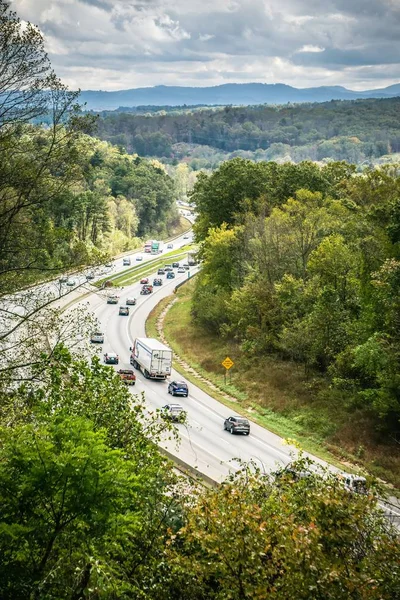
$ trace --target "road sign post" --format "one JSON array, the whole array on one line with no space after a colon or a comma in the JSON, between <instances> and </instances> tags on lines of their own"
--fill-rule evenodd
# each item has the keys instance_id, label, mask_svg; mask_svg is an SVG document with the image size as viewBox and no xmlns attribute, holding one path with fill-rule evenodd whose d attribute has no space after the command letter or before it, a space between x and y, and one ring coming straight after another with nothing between
<instances>
[{"instance_id":1,"label":"road sign post","mask_svg":"<svg viewBox=\"0 0 400 600\"><path fill-rule=\"evenodd\" d=\"M234 362L228 357L227 356L221 364L225 367L224 379L225 385L226 383L226 377L227 373L231 368L234 364Z\"/></svg>"}]
</instances>

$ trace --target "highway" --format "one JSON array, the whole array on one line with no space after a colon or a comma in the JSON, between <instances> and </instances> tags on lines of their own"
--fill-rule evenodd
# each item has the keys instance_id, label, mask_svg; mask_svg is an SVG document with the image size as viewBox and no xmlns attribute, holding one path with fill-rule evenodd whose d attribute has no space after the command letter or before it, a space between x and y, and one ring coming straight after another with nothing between
<instances>
[{"instance_id":1,"label":"highway","mask_svg":"<svg viewBox=\"0 0 400 600\"><path fill-rule=\"evenodd\" d=\"M179 425L180 443L178 448L174 442L165 440L163 447L194 468L216 481L222 481L230 472L238 469L241 461L254 461L262 469L268 471L291 461L291 448L285 445L280 437L253 423L250 436L233 435L223 429L224 419L235 413L188 381L189 393L188 398L172 398L167 391L168 381L155 381L147 379L137 370L137 383L129 390L134 394L144 392L147 404L152 408L160 408L170 402L176 402L182 405L188 413L188 425ZM137 283L116 291L120 296L119 305L106 304L106 293L93 293L78 304L85 306L92 311L99 323L99 328L105 335L104 344L98 346L98 351L102 356L104 352L116 352L120 358L120 365L114 368L129 367L130 347L135 337L145 337L145 323L149 313L161 299L172 294L174 287L188 276L187 272L179 274L175 268L175 279L168 279L162 275L163 285L159 287L154 287L154 292L147 296L140 295L141 284ZM125 304L125 299L128 295L137 298L137 304L130 307L129 318L118 315L119 306ZM114 262L113 273L123 270L121 258ZM186 380L180 374L173 370L171 379ZM179 239L174 245L177 249L185 240ZM157 274L150 275L150 281Z\"/></svg>"}]
</instances>

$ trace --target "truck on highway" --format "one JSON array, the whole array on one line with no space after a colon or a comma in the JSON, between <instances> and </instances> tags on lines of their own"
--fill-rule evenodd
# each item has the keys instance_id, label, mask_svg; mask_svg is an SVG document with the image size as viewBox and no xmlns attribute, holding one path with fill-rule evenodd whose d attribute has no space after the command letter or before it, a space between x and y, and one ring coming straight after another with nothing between
<instances>
[{"instance_id":1,"label":"truck on highway","mask_svg":"<svg viewBox=\"0 0 400 600\"><path fill-rule=\"evenodd\" d=\"M158 241L153 241L152 243L151 250L151 254L157 254L159 253L159 249L160 245Z\"/></svg>"},{"instance_id":2,"label":"truck on highway","mask_svg":"<svg viewBox=\"0 0 400 600\"><path fill-rule=\"evenodd\" d=\"M172 350L168 347L156 339L152 338L136 338L133 347L130 348L131 352L130 362L136 369L141 370L146 378L165 380L171 374L172 364Z\"/></svg>"},{"instance_id":3,"label":"truck on highway","mask_svg":"<svg viewBox=\"0 0 400 600\"><path fill-rule=\"evenodd\" d=\"M191 250L193 251L189 251L187 255L187 264L190 266L195 266L197 263L198 262L197 255L198 250Z\"/></svg>"},{"instance_id":4,"label":"truck on highway","mask_svg":"<svg viewBox=\"0 0 400 600\"><path fill-rule=\"evenodd\" d=\"M153 242L153 240L147 240L145 243L144 248L144 252L147 253L151 253L152 246Z\"/></svg>"}]
</instances>

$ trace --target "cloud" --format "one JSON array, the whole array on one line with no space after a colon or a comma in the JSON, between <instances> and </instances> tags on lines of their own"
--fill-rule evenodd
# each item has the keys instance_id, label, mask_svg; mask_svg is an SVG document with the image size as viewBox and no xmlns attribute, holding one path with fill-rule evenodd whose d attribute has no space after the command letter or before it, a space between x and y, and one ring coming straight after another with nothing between
<instances>
[{"instance_id":1,"label":"cloud","mask_svg":"<svg viewBox=\"0 0 400 600\"><path fill-rule=\"evenodd\" d=\"M394 0L257 0L116 0L11 0L12 7L22 19L36 23L43 33L51 62L58 75L72 88L124 89L158 84L191 85L215 85L219 83L257 81L269 83L283 82L300 87L319 85L344 85L356 89L385 86L400 81L400 59L398 50L400 39L400 2Z\"/></svg>"},{"instance_id":2,"label":"cloud","mask_svg":"<svg viewBox=\"0 0 400 600\"><path fill-rule=\"evenodd\" d=\"M324 52L325 48L317 46L311 45L307 45L307 44L303 46L298 50L295 52L299 53L306 52L311 53L315 53Z\"/></svg>"}]
</instances>

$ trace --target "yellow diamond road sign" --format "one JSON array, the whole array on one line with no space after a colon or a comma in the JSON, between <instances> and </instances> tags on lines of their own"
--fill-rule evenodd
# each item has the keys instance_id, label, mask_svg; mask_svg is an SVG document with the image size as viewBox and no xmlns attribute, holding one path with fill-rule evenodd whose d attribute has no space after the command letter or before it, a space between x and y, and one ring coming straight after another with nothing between
<instances>
[{"instance_id":1,"label":"yellow diamond road sign","mask_svg":"<svg viewBox=\"0 0 400 600\"><path fill-rule=\"evenodd\" d=\"M234 364L234 362L228 357L226 357L224 361L221 363L226 369L230 369Z\"/></svg>"}]
</instances>

